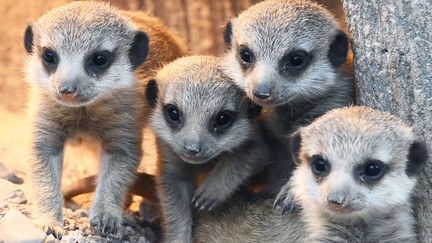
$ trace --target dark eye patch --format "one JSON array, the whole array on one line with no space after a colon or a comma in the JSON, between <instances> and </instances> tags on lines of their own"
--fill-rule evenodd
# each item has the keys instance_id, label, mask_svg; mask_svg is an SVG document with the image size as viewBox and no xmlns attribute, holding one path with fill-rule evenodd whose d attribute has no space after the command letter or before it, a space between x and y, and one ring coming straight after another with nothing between
<instances>
[{"instance_id":1,"label":"dark eye patch","mask_svg":"<svg viewBox=\"0 0 432 243\"><path fill-rule=\"evenodd\" d=\"M59 61L59 57L57 53L53 50L49 48L43 48L41 56L42 62L46 70L51 73L55 71L58 65Z\"/></svg>"},{"instance_id":2,"label":"dark eye patch","mask_svg":"<svg viewBox=\"0 0 432 243\"><path fill-rule=\"evenodd\" d=\"M252 50L246 46L244 45L240 45L238 49L238 59L240 63L243 70L245 70L249 68L254 64L255 60L255 56Z\"/></svg>"},{"instance_id":3,"label":"dark eye patch","mask_svg":"<svg viewBox=\"0 0 432 243\"><path fill-rule=\"evenodd\" d=\"M99 75L100 75L107 71L113 62L114 60L114 53L107 50L104 50L100 51L96 51L86 57L85 66L85 68L87 72L90 76Z\"/></svg>"},{"instance_id":4,"label":"dark eye patch","mask_svg":"<svg viewBox=\"0 0 432 243\"><path fill-rule=\"evenodd\" d=\"M177 106L172 104L168 104L163 107L163 111L165 119L169 125L173 128L179 128L181 125L182 121L182 117L181 112Z\"/></svg>"},{"instance_id":5,"label":"dark eye patch","mask_svg":"<svg viewBox=\"0 0 432 243\"><path fill-rule=\"evenodd\" d=\"M223 110L216 114L212 120L212 126L211 126L214 132L219 133L220 133L227 129L231 127L235 121L237 116L235 112L233 111L227 110Z\"/></svg>"},{"instance_id":6,"label":"dark eye patch","mask_svg":"<svg viewBox=\"0 0 432 243\"><path fill-rule=\"evenodd\" d=\"M310 160L310 164L312 173L316 176L319 177L324 177L328 175L330 173L331 169L330 163L320 155L313 155Z\"/></svg>"},{"instance_id":7,"label":"dark eye patch","mask_svg":"<svg viewBox=\"0 0 432 243\"><path fill-rule=\"evenodd\" d=\"M309 53L303 50L295 50L295 51L288 52L290 53L284 55L279 62L279 69L281 73L287 75L296 76L300 74L308 68L312 61L312 55Z\"/></svg>"},{"instance_id":8,"label":"dark eye patch","mask_svg":"<svg viewBox=\"0 0 432 243\"><path fill-rule=\"evenodd\" d=\"M388 167L386 164L379 160L374 159L370 159L355 168L354 173L356 177L359 181L363 183L372 184L378 181L384 176L388 169Z\"/></svg>"}]
</instances>

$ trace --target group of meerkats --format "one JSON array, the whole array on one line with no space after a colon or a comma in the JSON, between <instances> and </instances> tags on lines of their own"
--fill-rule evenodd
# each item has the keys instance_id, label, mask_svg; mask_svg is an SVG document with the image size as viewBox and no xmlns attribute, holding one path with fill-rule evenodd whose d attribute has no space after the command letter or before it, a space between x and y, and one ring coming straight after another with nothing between
<instances>
[{"instance_id":1,"label":"group of meerkats","mask_svg":"<svg viewBox=\"0 0 432 243\"><path fill-rule=\"evenodd\" d=\"M116 238L122 225L122 210L130 187L140 188L153 187L144 191L156 191L162 219L163 242L416 242L415 224L410 205L410 195L427 159L427 149L408 126L392 115L365 107L354 106L353 78L346 59L350 43L333 16L319 4L305 1L271 0L255 4L227 23L224 34L227 51L223 56L186 56L186 47L159 20L144 13L123 11L101 2L74 2L52 10L27 27L24 39L27 55L27 78L32 87L29 112L33 121L32 170L38 224L48 233L60 239L63 233L61 179L64 142L83 135L99 140L102 150L95 197L90 212L90 223L95 232ZM158 167L156 176L136 173L142 154L142 130L149 124L157 137Z\"/></svg>"}]
</instances>

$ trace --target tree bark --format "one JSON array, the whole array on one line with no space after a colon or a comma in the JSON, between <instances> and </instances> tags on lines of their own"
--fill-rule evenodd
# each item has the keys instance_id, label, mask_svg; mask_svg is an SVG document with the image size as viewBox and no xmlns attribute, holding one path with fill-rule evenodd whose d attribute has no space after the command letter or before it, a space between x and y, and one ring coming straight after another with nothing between
<instances>
[{"instance_id":1,"label":"tree bark","mask_svg":"<svg viewBox=\"0 0 432 243\"><path fill-rule=\"evenodd\" d=\"M430 151L432 146L432 12L432 6L430 0L399 1L385 0L360 1L356 0L343 0L344 9L352 38L352 46L354 54L354 64L358 103L389 112L398 116L413 127L420 139L427 143ZM432 163L428 161L425 172L420 176L413 198L413 207L417 222L417 229L421 243L432 240Z\"/></svg>"}]
</instances>

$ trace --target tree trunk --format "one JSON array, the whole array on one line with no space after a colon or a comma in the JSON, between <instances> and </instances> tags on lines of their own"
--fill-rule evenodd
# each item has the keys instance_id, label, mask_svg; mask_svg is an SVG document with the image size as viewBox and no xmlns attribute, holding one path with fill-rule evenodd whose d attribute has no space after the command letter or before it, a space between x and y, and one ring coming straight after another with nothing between
<instances>
[{"instance_id":1,"label":"tree trunk","mask_svg":"<svg viewBox=\"0 0 432 243\"><path fill-rule=\"evenodd\" d=\"M409 124L413 126L420 139L427 143L430 151L432 146L432 6L429 0L397 1L383 0L360 1L356 0L344 0L343 4L352 38L352 44L354 55L354 64L358 103L389 112L398 116ZM413 197L413 206L417 222L417 229L421 243L432 240L432 165L430 161L426 164L426 171L421 175Z\"/></svg>"}]
</instances>

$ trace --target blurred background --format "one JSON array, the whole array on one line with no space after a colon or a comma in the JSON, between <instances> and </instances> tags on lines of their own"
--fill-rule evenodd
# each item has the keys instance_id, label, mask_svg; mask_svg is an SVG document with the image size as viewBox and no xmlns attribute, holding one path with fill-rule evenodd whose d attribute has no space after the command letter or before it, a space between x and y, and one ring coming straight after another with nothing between
<instances>
[{"instance_id":1,"label":"blurred background","mask_svg":"<svg viewBox=\"0 0 432 243\"><path fill-rule=\"evenodd\" d=\"M18 1L6 0L0 0L0 11L2 18L0 26L0 161L16 171L24 171L28 164L26 161L28 142L30 132L29 125L25 117L27 89L24 79L23 67L25 63L26 56L23 45L23 34L26 26L52 8L71 2L67 0L22 0ZM186 40L191 54L222 54L224 50L223 35L223 30L227 21L259 0L126 0L110 0L111 4L122 9L146 11L153 15L158 17L175 33ZM75 163L65 162L64 183L94 172L97 166L92 162L87 162L86 158L92 153L85 150L71 152L77 155L73 159ZM340 19L343 26L345 28L343 13L340 0L318 0Z\"/></svg>"}]
</instances>

